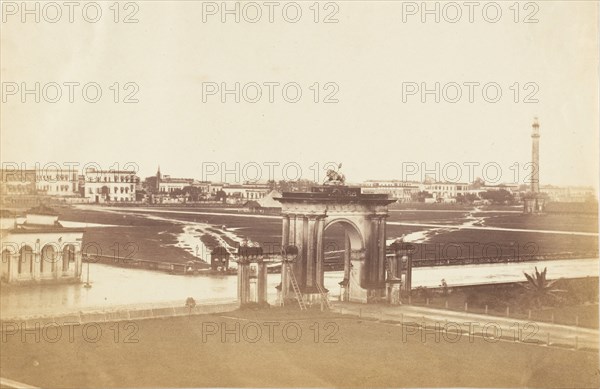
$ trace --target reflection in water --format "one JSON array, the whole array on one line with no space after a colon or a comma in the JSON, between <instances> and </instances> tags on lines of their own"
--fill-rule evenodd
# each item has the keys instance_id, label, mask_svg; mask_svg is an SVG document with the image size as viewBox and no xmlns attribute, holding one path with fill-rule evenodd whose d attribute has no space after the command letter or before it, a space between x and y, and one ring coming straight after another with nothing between
<instances>
[{"instance_id":1,"label":"reflection in water","mask_svg":"<svg viewBox=\"0 0 600 389\"><path fill-rule=\"evenodd\" d=\"M93 310L110 309L126 305L132 307L184 304L187 297L192 297L199 303L234 302L237 294L237 279L236 275L222 276L195 276L173 275L145 270L121 268L102 264L90 264L90 277L93 287L89 289L83 288L82 284L44 285L19 286L8 288L3 286L0 296L1 316L7 318L18 316L33 316ZM560 277L570 278L590 276L598 276L598 259L574 259L536 262L431 267L413 269L413 286L438 287L442 278L446 279L449 286L524 281L523 271L531 272L536 265L540 269L548 267L548 277L552 279ZM336 301L340 293L339 283L343 277L343 271L325 273L325 286L330 292L330 297ZM277 296L275 287L280 283L280 274L268 274L269 303L275 304Z\"/></svg>"}]
</instances>

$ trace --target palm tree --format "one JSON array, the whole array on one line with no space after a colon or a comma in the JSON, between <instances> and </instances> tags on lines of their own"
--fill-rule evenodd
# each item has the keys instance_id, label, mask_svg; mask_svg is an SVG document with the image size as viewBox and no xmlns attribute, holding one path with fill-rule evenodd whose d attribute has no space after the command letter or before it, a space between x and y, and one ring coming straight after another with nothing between
<instances>
[{"instance_id":1,"label":"palm tree","mask_svg":"<svg viewBox=\"0 0 600 389\"><path fill-rule=\"evenodd\" d=\"M558 293L566 292L565 290L555 289L553 286L557 280L549 281L546 278L547 269L545 268L541 273L535 266L535 273L530 274L524 273L528 283L523 286L529 291L536 307L540 307L543 300L552 299L558 299Z\"/></svg>"}]
</instances>

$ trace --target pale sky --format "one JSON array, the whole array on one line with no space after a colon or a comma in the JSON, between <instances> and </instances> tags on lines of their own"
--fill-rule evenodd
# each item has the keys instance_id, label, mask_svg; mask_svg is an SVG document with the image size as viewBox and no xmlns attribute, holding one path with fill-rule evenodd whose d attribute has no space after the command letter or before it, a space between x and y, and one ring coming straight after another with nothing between
<instances>
[{"instance_id":1,"label":"pale sky","mask_svg":"<svg viewBox=\"0 0 600 389\"><path fill-rule=\"evenodd\" d=\"M531 124L535 115L540 118L540 176L542 184L598 185L598 5L592 1L537 1L536 23L522 23L522 19L535 9L520 9L518 24L514 22L513 2L498 2L503 13L497 24L484 21L481 6L474 11L474 22L470 24L467 7L456 23L430 18L423 24L419 14L402 16L407 2L380 2L346 1L320 5L319 23L314 22L313 2L296 2L303 12L299 22L290 24L282 16L283 1L274 9L274 23L268 22L268 8L263 6L261 20L249 24L242 13L238 24L231 15L222 24L220 14L203 16L203 3L194 1L138 1L137 23L115 23L111 2L101 2L103 14L97 23L83 21L80 7L74 11L74 22L69 24L67 8L58 23L47 22L42 11L40 23L33 22L33 15L22 24L20 13L6 12L1 34L3 99L1 119L2 161L28 164L77 161L81 164L95 162L105 169L132 161L139 166L141 178L154 174L159 163L163 174L221 181L221 174L203 175L203 166L219 166L234 170L238 161L246 175L224 177L231 181L256 177L255 163L263 167L259 178L269 179L268 161L281 164L274 167L275 179L282 179L282 165L297 162L306 178L314 178L314 168L329 161L342 162L347 180L422 178L422 166L434 171L436 161L442 166L461 166L462 180L467 180L469 169L464 162L477 162L474 176L495 177L494 167L482 174L483 164L499 166L503 175L497 181L525 183L531 154ZM225 84L231 89L237 81L242 86L257 82L263 94L259 102L235 101L232 94L224 104L219 94L203 97L203 83ZM403 82L431 87L459 83L463 94L459 102L435 101L432 94L424 104L419 93L403 97ZM10 96L11 87L25 82L28 88L55 82L62 84L62 96L59 102L34 102L31 94L23 104L20 91ZM84 102L80 86L75 89L74 102L69 103L66 82L97 82L103 91L99 103ZM300 84L302 95L296 104L284 101L281 85L293 82ZM497 104L484 101L481 85L497 82L503 92ZM137 103L126 104L121 101L132 89L123 90L124 83L138 84ZM335 87L324 88L325 83L335 83L337 104L321 102ZM525 87L528 82L537 85L536 103L522 102L535 86ZM266 83L280 83L270 104ZM477 82L473 103L469 103L467 82ZM406 177L401 166L420 166L415 176ZM115 103L111 84L120 83L119 103ZM321 23L325 16L333 12L339 23ZM314 103L314 84L319 83L319 103ZM519 102L515 102L514 83L519 83ZM136 9L120 9L120 19ZM255 10L247 9L246 18L254 18ZM252 99L255 92L251 84L246 91ZM288 7L288 16L295 17L295 7ZM51 100L55 94L50 85L46 91ZM448 97L453 99L456 89L448 88ZM48 8L46 18L54 18L55 12ZM295 175L293 167L288 169L288 178ZM447 9L449 19L455 11ZM453 177L456 170L445 171Z\"/></svg>"}]
</instances>

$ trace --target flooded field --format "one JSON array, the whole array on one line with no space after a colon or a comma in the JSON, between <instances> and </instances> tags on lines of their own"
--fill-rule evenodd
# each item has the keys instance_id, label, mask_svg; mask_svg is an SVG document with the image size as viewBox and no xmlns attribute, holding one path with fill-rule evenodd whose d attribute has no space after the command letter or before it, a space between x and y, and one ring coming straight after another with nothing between
<instances>
[{"instance_id":1,"label":"flooded field","mask_svg":"<svg viewBox=\"0 0 600 389\"><path fill-rule=\"evenodd\" d=\"M535 266L548 267L549 277L581 277L598 276L597 235L590 226L591 220L568 223L567 219L556 216L530 219L510 211L486 212L479 210L435 211L392 211L388 225L387 239L388 243L401 236L408 242L422 243L430 256L476 256L488 249L490 255L497 255L497 250L511 250L514 254L533 241L537 253L569 253L571 259L533 262L482 264L455 266L449 260L446 266L414 268L413 287L439 287L442 277L452 286L523 281L523 271L532 271ZM209 253L215 245L222 245L234 253L239 243L246 240L260 244L267 252L279 250L281 239L281 221L279 216L212 210L88 207L62 208L60 219L66 226L85 227L84 245L94 243L100 247L104 255L171 262L185 262L189 260L210 261ZM22 315L111 308L121 306L183 303L188 296L200 302L232 301L236 299L236 276L185 276L92 263L90 269L91 289L84 289L81 284L35 286L3 287L1 299L2 316ZM339 257L344 231L340 228L333 228L325 233L325 247L327 261ZM338 299L343 275L341 271L326 272L325 285L332 299ZM280 281L280 274L268 274L269 302L276 303L276 287ZM575 257L575 253L587 251L594 255ZM543 219L553 223L538 230ZM503 224L510 227L497 227L487 224L491 219L494 224ZM457 250L460 245L470 247L473 251ZM581 227L579 231L569 231L576 226Z\"/></svg>"},{"instance_id":2,"label":"flooded field","mask_svg":"<svg viewBox=\"0 0 600 389\"><path fill-rule=\"evenodd\" d=\"M70 222L93 223L84 235L84 243L94 243L100 246L103 254L121 257L185 263L190 260L209 261L212 248L216 245L222 245L234 252L239 243L245 240L259 244L267 252L279 252L281 242L281 216L247 213L242 210L223 209L88 207L62 208L60 219ZM423 250L430 253L426 259L446 258L450 260L471 257L484 257L532 255L548 255L567 258L597 256L598 246L597 219L566 215L525 216L513 210L486 211L477 208L469 210L390 210L387 226L387 243L401 237L407 242L425 245ZM335 226L326 231L324 238L326 251L332 253L343 249L343 230Z\"/></svg>"}]
</instances>

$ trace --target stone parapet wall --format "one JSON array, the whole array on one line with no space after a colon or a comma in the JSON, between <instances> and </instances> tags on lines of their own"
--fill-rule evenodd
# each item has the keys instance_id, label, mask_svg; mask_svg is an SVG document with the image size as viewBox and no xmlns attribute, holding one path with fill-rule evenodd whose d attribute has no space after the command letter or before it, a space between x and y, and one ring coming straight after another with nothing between
<instances>
[{"instance_id":1,"label":"stone parapet wall","mask_svg":"<svg viewBox=\"0 0 600 389\"><path fill-rule=\"evenodd\" d=\"M100 310L50 315L31 316L27 316L8 318L0 317L0 332L4 331L7 326L5 323L13 323L22 328L33 329L50 325L66 325L123 321L151 319L158 318L230 312L239 308L237 301L232 303L206 304L197 305L192 308L181 305L148 307L134 308L136 307Z\"/></svg>"}]
</instances>

